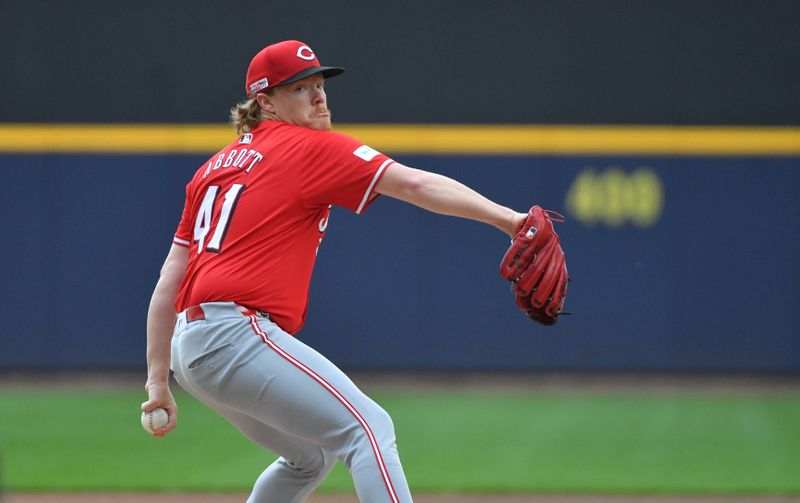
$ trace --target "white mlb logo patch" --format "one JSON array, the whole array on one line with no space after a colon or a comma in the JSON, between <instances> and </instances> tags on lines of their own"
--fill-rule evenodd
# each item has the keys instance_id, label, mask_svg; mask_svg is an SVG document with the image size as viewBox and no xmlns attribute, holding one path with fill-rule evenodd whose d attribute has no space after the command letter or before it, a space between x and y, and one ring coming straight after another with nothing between
<instances>
[{"instance_id":1,"label":"white mlb logo patch","mask_svg":"<svg viewBox=\"0 0 800 503\"><path fill-rule=\"evenodd\" d=\"M249 85L249 89L252 94L254 94L261 90L266 88L269 86L269 82L267 78L263 78Z\"/></svg>"},{"instance_id":2,"label":"white mlb logo patch","mask_svg":"<svg viewBox=\"0 0 800 503\"><path fill-rule=\"evenodd\" d=\"M370 161L379 154L379 152L366 145L363 145L357 149L352 153L356 156L366 161Z\"/></svg>"},{"instance_id":3,"label":"white mlb logo patch","mask_svg":"<svg viewBox=\"0 0 800 503\"><path fill-rule=\"evenodd\" d=\"M246 133L239 139L239 144L249 144L252 142L253 136L251 133Z\"/></svg>"}]
</instances>

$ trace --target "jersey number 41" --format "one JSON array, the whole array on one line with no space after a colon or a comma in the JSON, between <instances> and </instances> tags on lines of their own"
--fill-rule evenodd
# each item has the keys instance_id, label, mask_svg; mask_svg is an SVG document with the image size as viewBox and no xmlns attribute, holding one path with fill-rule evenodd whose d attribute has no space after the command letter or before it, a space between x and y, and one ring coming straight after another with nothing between
<instances>
[{"instance_id":1,"label":"jersey number 41","mask_svg":"<svg viewBox=\"0 0 800 503\"><path fill-rule=\"evenodd\" d=\"M206 238L212 230L214 208L220 186L212 185L208 187L195 219L194 234L194 241L197 245L198 254L204 250L213 253L219 253L239 198L246 187L244 184L233 184L225 194L218 218L210 240L206 243Z\"/></svg>"}]
</instances>

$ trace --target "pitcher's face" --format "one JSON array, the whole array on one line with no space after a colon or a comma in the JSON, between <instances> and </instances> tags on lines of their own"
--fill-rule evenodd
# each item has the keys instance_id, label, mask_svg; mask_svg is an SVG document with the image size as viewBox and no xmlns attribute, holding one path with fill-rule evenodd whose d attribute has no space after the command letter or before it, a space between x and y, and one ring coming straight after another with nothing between
<instances>
[{"instance_id":1,"label":"pitcher's face","mask_svg":"<svg viewBox=\"0 0 800 503\"><path fill-rule=\"evenodd\" d=\"M318 73L296 82L275 88L273 93L269 97L269 101L274 109L273 113L281 120L288 123L317 130L331 130L331 113L327 106L326 94L324 89L325 79Z\"/></svg>"}]
</instances>

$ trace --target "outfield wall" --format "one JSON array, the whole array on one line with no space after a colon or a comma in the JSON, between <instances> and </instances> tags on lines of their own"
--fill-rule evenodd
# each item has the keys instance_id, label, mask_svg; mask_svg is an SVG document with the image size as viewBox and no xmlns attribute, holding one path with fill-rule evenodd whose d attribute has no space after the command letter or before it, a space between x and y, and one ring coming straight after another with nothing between
<instances>
[{"instance_id":1,"label":"outfield wall","mask_svg":"<svg viewBox=\"0 0 800 503\"><path fill-rule=\"evenodd\" d=\"M464 144L460 153L442 147L445 137L467 137L476 131L442 127L419 136L397 136L388 151L399 161L455 177L495 200L521 210L534 201L565 214L567 222L559 227L572 279L567 306L574 314L549 329L533 324L514 308L508 285L498 277L497 264L509 241L500 232L486 226L430 214L387 198L376 202L362 218L335 208L313 277L309 319L299 336L345 367L434 369L800 371L800 339L798 335L800 292L800 204L797 199L800 163L800 135L796 128L750 132L741 137L723 129L716 144L703 130L674 129L673 136L648 135L641 147L620 154L608 151L621 134L612 128L596 130L597 143L541 140L551 129L522 131L516 155L497 156L489 145ZM0 341L0 368L141 368L144 364L146 311L149 298L181 212L184 184L208 155L197 145L184 152L154 153L128 146L105 152L100 141L93 152L41 151L6 145L0 158L2 219L6 227L1 275L6 292L0 310L4 324ZM71 131L15 128L24 137L69 135ZM637 144L629 130L622 145ZM106 138L113 138L113 128L105 128ZM182 145L175 136L165 144Z\"/></svg>"},{"instance_id":2,"label":"outfield wall","mask_svg":"<svg viewBox=\"0 0 800 503\"><path fill-rule=\"evenodd\" d=\"M522 209L535 200L568 216L561 230L573 279L568 306L576 314L547 330L529 323L514 307L495 267L508 241L492 228L426 214L390 200L380 201L362 218L335 210L313 281L309 321L301 336L344 365L357 368L733 370L800 371L800 343L797 336L798 254L797 172L800 156L799 2L788 0L673 0L669 2L511 0L495 3L411 0L402 3L306 1L292 3L163 1L65 3L55 0L2 0L0 8L0 90L0 216L5 226L0 273L6 291L0 309L0 368L143 367L146 305L181 209L184 184L197 165L231 137L223 124L231 105L244 98L244 73L251 57L266 44L291 37L310 43L324 64L345 66L346 74L327 83L328 101L344 131L404 162L455 176L500 202Z\"/></svg>"}]
</instances>

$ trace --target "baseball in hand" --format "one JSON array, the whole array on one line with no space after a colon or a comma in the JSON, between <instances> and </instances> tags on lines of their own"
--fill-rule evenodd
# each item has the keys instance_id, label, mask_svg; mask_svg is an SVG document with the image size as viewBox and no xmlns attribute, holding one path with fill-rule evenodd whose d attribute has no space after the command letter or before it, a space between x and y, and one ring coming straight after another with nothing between
<instances>
[{"instance_id":1,"label":"baseball in hand","mask_svg":"<svg viewBox=\"0 0 800 503\"><path fill-rule=\"evenodd\" d=\"M149 412L142 412L141 417L141 422L144 429L150 433L154 433L168 424L168 414L166 410L162 408L157 408Z\"/></svg>"}]
</instances>

